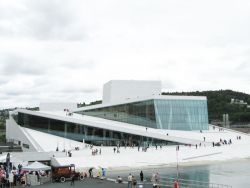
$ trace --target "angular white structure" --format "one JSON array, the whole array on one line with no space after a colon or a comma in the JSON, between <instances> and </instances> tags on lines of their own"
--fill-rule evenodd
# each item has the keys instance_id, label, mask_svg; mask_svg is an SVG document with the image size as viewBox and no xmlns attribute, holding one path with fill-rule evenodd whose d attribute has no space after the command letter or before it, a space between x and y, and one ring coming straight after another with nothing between
<instances>
[{"instance_id":1,"label":"angular white structure","mask_svg":"<svg viewBox=\"0 0 250 188\"><path fill-rule=\"evenodd\" d=\"M103 85L103 102L104 104L109 103L117 103L125 101L131 99L146 97L154 96L157 95L161 95L161 82L159 81L147 81L127 80L112 80Z\"/></svg>"},{"instance_id":2,"label":"angular white structure","mask_svg":"<svg viewBox=\"0 0 250 188\"><path fill-rule=\"evenodd\" d=\"M160 95L161 90L159 81L110 81L104 87L104 104L83 107L70 111L64 109L71 105L46 105L39 111L32 111L24 109L18 109L11 113L7 125L6 135L7 139L13 139L27 150L40 151L44 151L49 148L55 148L64 143L64 149L68 147L66 143L72 143L72 146L78 146L83 140L87 143L95 145L113 146L120 145L138 145L142 146L153 145L186 144L195 144L200 143L200 138L196 138L188 135L193 131L208 130L207 97L191 96L168 96ZM44 135L42 138L47 138L51 141L49 144L39 139L39 132ZM168 135L169 131L186 132L176 136L175 134Z\"/></svg>"}]
</instances>

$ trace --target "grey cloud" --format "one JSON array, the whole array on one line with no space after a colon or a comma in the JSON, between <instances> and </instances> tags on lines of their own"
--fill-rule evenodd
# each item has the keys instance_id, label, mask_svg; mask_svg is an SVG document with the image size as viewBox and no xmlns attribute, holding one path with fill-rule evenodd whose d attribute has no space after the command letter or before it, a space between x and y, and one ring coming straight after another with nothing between
<instances>
[{"instance_id":1,"label":"grey cloud","mask_svg":"<svg viewBox=\"0 0 250 188\"><path fill-rule=\"evenodd\" d=\"M37 90L31 86L25 88L21 88L17 86L15 88L15 85L12 85L12 87L7 87L9 86L2 87L2 89L0 91L4 94L10 96L18 96L18 97L22 96L31 95L37 94L41 91Z\"/></svg>"},{"instance_id":2,"label":"grey cloud","mask_svg":"<svg viewBox=\"0 0 250 188\"><path fill-rule=\"evenodd\" d=\"M66 93L93 93L98 91L98 89L96 88L65 88L61 89L61 92Z\"/></svg>"},{"instance_id":3,"label":"grey cloud","mask_svg":"<svg viewBox=\"0 0 250 188\"><path fill-rule=\"evenodd\" d=\"M83 60L80 58L76 59L74 59L70 61L66 61L64 64L63 62L63 66L68 69L68 68L71 69L91 69L95 68L96 64L96 62L91 60L86 60L88 61Z\"/></svg>"},{"instance_id":4,"label":"grey cloud","mask_svg":"<svg viewBox=\"0 0 250 188\"><path fill-rule=\"evenodd\" d=\"M5 75L26 74L24 75L38 75L43 74L46 70L43 66L33 59L26 58L12 54L0 54L2 63L2 68L1 66L0 72Z\"/></svg>"},{"instance_id":5,"label":"grey cloud","mask_svg":"<svg viewBox=\"0 0 250 188\"><path fill-rule=\"evenodd\" d=\"M4 93L10 97L13 96L11 97L15 96L19 96L19 97L24 94L23 91L15 90L10 91L12 90L8 91L6 93Z\"/></svg>"},{"instance_id":6,"label":"grey cloud","mask_svg":"<svg viewBox=\"0 0 250 188\"><path fill-rule=\"evenodd\" d=\"M2 84L3 85L8 83L8 78L5 76L0 76L0 88Z\"/></svg>"},{"instance_id":7,"label":"grey cloud","mask_svg":"<svg viewBox=\"0 0 250 188\"><path fill-rule=\"evenodd\" d=\"M168 80L163 81L162 84L162 88L167 91L167 90L176 88L176 86L172 80L171 82L169 78Z\"/></svg>"},{"instance_id":8,"label":"grey cloud","mask_svg":"<svg viewBox=\"0 0 250 188\"><path fill-rule=\"evenodd\" d=\"M250 68L250 58L249 61L242 62L239 66L237 66L236 70L242 71L247 70L249 70Z\"/></svg>"},{"instance_id":9,"label":"grey cloud","mask_svg":"<svg viewBox=\"0 0 250 188\"><path fill-rule=\"evenodd\" d=\"M242 71L246 71L248 74L250 70L250 48L247 49L249 50L247 50L243 53L241 55L242 59L243 57L244 59L236 68L237 70Z\"/></svg>"},{"instance_id":10,"label":"grey cloud","mask_svg":"<svg viewBox=\"0 0 250 188\"><path fill-rule=\"evenodd\" d=\"M32 11L26 24L28 28L33 34L35 36L39 39L44 39L42 40L50 39L75 40L82 39L83 35L77 33L70 27L74 27L74 22L75 24L74 18L70 13L67 7L67 5L64 5L65 1L61 2L57 1L41 1L37 2L31 1L29 5L29 9L33 10Z\"/></svg>"},{"instance_id":11,"label":"grey cloud","mask_svg":"<svg viewBox=\"0 0 250 188\"><path fill-rule=\"evenodd\" d=\"M7 94L1 94L0 96L0 100L6 100L10 98Z\"/></svg>"},{"instance_id":12,"label":"grey cloud","mask_svg":"<svg viewBox=\"0 0 250 188\"><path fill-rule=\"evenodd\" d=\"M46 0L38 0L36 1L30 0L24 2L25 8L19 8L14 6L10 8L9 12L15 12L15 16L7 17L2 13L0 17L0 33L3 35L7 35L25 37L33 37L40 40L68 40L73 41L78 40L82 40L87 37L84 31L84 27L77 17L74 14L74 10L69 7L68 1L60 0L52 0L54 1ZM6 10L4 14L7 14Z\"/></svg>"}]
</instances>

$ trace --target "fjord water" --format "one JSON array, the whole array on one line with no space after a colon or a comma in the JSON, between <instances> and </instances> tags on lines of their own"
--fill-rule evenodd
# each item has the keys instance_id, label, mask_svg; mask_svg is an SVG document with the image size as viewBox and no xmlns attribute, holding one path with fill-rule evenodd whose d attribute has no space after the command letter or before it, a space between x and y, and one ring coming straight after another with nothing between
<instances>
[{"instance_id":1,"label":"fjord water","mask_svg":"<svg viewBox=\"0 0 250 188\"><path fill-rule=\"evenodd\" d=\"M188 179L193 180L202 181L219 184L223 184L230 185L234 188L250 187L250 160L240 160L242 161L233 162L231 161L206 165L193 166L183 167L180 168L180 177L184 179ZM168 175L174 177L172 173L172 175ZM166 175L168 174L167 172Z\"/></svg>"},{"instance_id":2,"label":"fjord water","mask_svg":"<svg viewBox=\"0 0 250 188\"><path fill-rule=\"evenodd\" d=\"M237 188L250 187L250 159L246 159L246 160L219 162L207 165L197 165L179 166L179 178L183 179L199 181L214 183L219 184L231 185L233 188ZM144 178L150 178L152 174L158 172L162 178L166 177L170 177L175 178L177 173L176 172L176 167L166 167L162 168L142 169L144 174ZM134 174L139 181L139 174L141 169L136 170L115 172L115 173L110 172L109 175L115 178L118 175L122 176L126 181L128 173Z\"/></svg>"}]
</instances>

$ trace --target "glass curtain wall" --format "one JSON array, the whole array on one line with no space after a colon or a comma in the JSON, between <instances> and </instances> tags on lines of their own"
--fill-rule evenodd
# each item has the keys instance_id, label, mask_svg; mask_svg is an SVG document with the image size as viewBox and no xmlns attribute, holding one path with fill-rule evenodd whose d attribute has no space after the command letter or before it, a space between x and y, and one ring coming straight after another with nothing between
<instances>
[{"instance_id":1,"label":"glass curtain wall","mask_svg":"<svg viewBox=\"0 0 250 188\"><path fill-rule=\"evenodd\" d=\"M153 100L148 100L146 101L138 102L119 105L101 108L94 109L92 110L88 110L80 112L79 113L87 115L92 116L103 118L116 121L122 122L139 125L147 127L156 128L156 120L155 115L154 104Z\"/></svg>"},{"instance_id":2,"label":"glass curtain wall","mask_svg":"<svg viewBox=\"0 0 250 188\"><path fill-rule=\"evenodd\" d=\"M47 133L78 141L83 141L83 138L86 143L97 145L112 146L122 145L120 146L129 146L138 145L142 146L153 145L166 145L177 144L177 143L146 137L115 131L99 128L92 127L80 124L78 124L52 119L22 113L18 113L18 120L17 124L21 126Z\"/></svg>"},{"instance_id":3,"label":"glass curtain wall","mask_svg":"<svg viewBox=\"0 0 250 188\"><path fill-rule=\"evenodd\" d=\"M142 101L134 103L131 103L120 105L100 108L96 109L88 110L80 112L82 114L118 121L148 127L161 129L178 130L208 130L208 125L207 100L187 100L183 99L179 100L165 99L156 99L154 100Z\"/></svg>"},{"instance_id":4,"label":"glass curtain wall","mask_svg":"<svg viewBox=\"0 0 250 188\"><path fill-rule=\"evenodd\" d=\"M207 105L207 101L205 100L165 100L157 99L159 100L155 100L155 107L157 126L159 129L180 130L208 130L208 120Z\"/></svg>"}]
</instances>

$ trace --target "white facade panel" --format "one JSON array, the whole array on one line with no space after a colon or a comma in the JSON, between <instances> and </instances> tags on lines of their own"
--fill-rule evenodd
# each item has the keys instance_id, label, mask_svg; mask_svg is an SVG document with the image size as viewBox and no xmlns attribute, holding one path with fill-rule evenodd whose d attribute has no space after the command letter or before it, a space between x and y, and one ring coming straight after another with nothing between
<instances>
[{"instance_id":1,"label":"white facade panel","mask_svg":"<svg viewBox=\"0 0 250 188\"><path fill-rule=\"evenodd\" d=\"M25 144L29 146L29 148L23 147L21 148L25 151L40 151L39 148L36 147L34 143L30 140L28 135L26 134L25 133L22 128L18 125L16 123L11 117L9 120L6 120L6 139L9 140L13 140L15 142L21 141L21 145Z\"/></svg>"},{"instance_id":2,"label":"white facade panel","mask_svg":"<svg viewBox=\"0 0 250 188\"><path fill-rule=\"evenodd\" d=\"M73 110L77 108L77 103L57 103L43 102L45 103L40 103L39 110L42 111L63 111L64 109Z\"/></svg>"},{"instance_id":3,"label":"white facade panel","mask_svg":"<svg viewBox=\"0 0 250 188\"><path fill-rule=\"evenodd\" d=\"M127 80L112 80L105 84L103 88L103 103L110 103L126 101L126 100L139 98L149 96L161 95L161 82L159 81L147 81Z\"/></svg>"}]
</instances>

